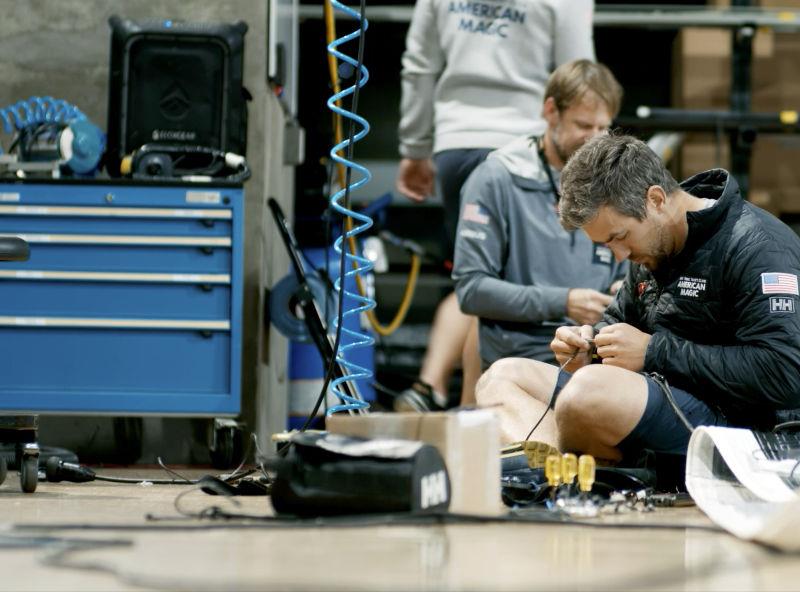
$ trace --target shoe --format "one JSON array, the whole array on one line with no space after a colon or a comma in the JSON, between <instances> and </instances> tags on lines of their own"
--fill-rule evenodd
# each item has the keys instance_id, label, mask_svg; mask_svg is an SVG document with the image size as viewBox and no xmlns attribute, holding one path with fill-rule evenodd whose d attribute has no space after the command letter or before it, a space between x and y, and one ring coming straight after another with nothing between
<instances>
[{"instance_id":1,"label":"shoe","mask_svg":"<svg viewBox=\"0 0 800 592\"><path fill-rule=\"evenodd\" d=\"M561 456L562 454L557 448L541 441L528 440L528 441L515 442L501 449L501 462L504 467L514 465L522 464L524 458L529 469L544 468L547 457L553 455Z\"/></svg>"},{"instance_id":2,"label":"shoe","mask_svg":"<svg viewBox=\"0 0 800 592\"><path fill-rule=\"evenodd\" d=\"M420 381L415 381L411 387L404 390L396 396L393 403L393 407L396 412L428 412L443 411L444 407L440 406L436 401L437 395L430 385Z\"/></svg>"}]
</instances>

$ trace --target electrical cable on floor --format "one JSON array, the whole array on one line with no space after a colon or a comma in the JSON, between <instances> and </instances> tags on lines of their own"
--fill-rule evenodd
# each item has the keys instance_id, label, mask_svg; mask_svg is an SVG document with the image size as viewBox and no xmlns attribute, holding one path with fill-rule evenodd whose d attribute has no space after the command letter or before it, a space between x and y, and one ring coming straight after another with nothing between
<instances>
[{"instance_id":1,"label":"electrical cable on floor","mask_svg":"<svg viewBox=\"0 0 800 592\"><path fill-rule=\"evenodd\" d=\"M248 469L242 470L253 449L253 445L258 446L255 434L251 434L252 438L244 452L241 462L232 472L215 477L208 475L198 479L190 479L178 473L166 465L160 456L156 458L158 465L167 473L173 475L176 479L156 479L121 477L115 477L95 473L91 468L78 464L66 462L56 456L51 456L45 464L45 473L47 481L56 483L61 481L78 482L100 481L117 483L136 484L171 485L204 485L208 486L208 482L217 478L224 483L231 483L254 473L258 469ZM262 463L257 462L264 476L270 480Z\"/></svg>"},{"instance_id":2,"label":"electrical cable on floor","mask_svg":"<svg viewBox=\"0 0 800 592\"><path fill-rule=\"evenodd\" d=\"M172 469L166 466L161 457L157 455L156 460L158 465L166 472L182 480L187 483L192 483L193 481L185 476L181 475Z\"/></svg>"},{"instance_id":3,"label":"electrical cable on floor","mask_svg":"<svg viewBox=\"0 0 800 592\"><path fill-rule=\"evenodd\" d=\"M132 484L175 485L195 484L182 476L178 479L155 479L120 477L109 476L95 473L91 468L74 463L67 462L56 456L51 456L45 464L46 481L56 483L63 481L78 483L94 481L99 481Z\"/></svg>"}]
</instances>

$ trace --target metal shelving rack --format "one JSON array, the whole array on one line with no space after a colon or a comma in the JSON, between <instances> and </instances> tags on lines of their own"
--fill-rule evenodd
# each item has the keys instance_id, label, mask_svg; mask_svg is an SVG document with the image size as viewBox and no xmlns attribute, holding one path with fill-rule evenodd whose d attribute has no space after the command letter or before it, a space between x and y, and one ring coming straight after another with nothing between
<instances>
[{"instance_id":1,"label":"metal shelving rack","mask_svg":"<svg viewBox=\"0 0 800 592\"><path fill-rule=\"evenodd\" d=\"M598 8L595 24L620 27L672 28L693 27L726 28L733 30L731 70L731 84L728 111L714 111L640 107L635 118L620 119L618 123L625 127L658 131L699 131L728 134L731 151L731 171L738 180L743 195L747 195L749 188L749 171L753 145L759 133L800 133L797 111L789 109L775 113L752 113L752 91L753 37L758 28L770 28L777 32L797 32L800 28L800 11L793 9L765 9L751 6L751 0L732 0L732 8L717 8L699 7L695 8L660 6L650 7L635 6L625 7L608 5L603 9Z\"/></svg>"},{"instance_id":2,"label":"metal shelving rack","mask_svg":"<svg viewBox=\"0 0 800 592\"><path fill-rule=\"evenodd\" d=\"M728 111L709 111L645 107L639 108L637 116L618 119L617 124L630 129L655 131L698 131L728 134L731 150L731 171L739 182L745 196L749 187L749 169L754 141L759 133L800 133L797 111L789 109L775 113L751 113L751 92L754 36L758 28L770 28L777 32L800 32L800 10L789 8L762 8L752 6L751 0L732 0L731 8L693 7L670 5L600 5L596 7L594 22L596 27L675 29L687 27L725 28L733 30L730 98ZM410 22L413 6L369 6L368 19L378 22ZM300 19L322 19L322 7L305 5L299 7Z\"/></svg>"}]
</instances>

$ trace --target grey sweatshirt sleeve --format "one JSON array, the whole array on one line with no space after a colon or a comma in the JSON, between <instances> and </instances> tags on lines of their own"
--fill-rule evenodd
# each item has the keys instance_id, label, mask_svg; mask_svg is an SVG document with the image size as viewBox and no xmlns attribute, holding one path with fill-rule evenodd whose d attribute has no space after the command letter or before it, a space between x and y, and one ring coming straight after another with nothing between
<instances>
[{"instance_id":1,"label":"grey sweatshirt sleeve","mask_svg":"<svg viewBox=\"0 0 800 592\"><path fill-rule=\"evenodd\" d=\"M431 155L433 142L434 92L438 78L445 65L445 57L439 39L439 33L437 29L434 0L417 0L406 40L406 48L402 57L400 121L399 125L400 151L401 156L415 159L426 158Z\"/></svg>"},{"instance_id":2,"label":"grey sweatshirt sleeve","mask_svg":"<svg viewBox=\"0 0 800 592\"><path fill-rule=\"evenodd\" d=\"M566 2L559 2L556 17L553 61L556 67L564 63L577 59L587 59L596 61L593 36L593 24L594 0L570 0Z\"/></svg>"},{"instance_id":3,"label":"grey sweatshirt sleeve","mask_svg":"<svg viewBox=\"0 0 800 592\"><path fill-rule=\"evenodd\" d=\"M566 313L566 304L569 288L514 284L503 279L504 261L509 248L507 198L499 175L508 174L498 163L487 161L480 165L469 178L462 191L462 208L457 230L453 275L456 285L456 294L463 313L490 319L538 323L562 318Z\"/></svg>"}]
</instances>

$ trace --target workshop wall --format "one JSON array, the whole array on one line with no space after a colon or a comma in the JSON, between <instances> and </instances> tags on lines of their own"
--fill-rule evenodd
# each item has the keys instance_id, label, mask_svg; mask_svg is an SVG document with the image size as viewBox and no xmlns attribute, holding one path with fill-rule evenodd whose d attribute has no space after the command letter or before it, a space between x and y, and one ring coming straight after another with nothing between
<instances>
[{"instance_id":1,"label":"workshop wall","mask_svg":"<svg viewBox=\"0 0 800 592\"><path fill-rule=\"evenodd\" d=\"M254 97L249 106L248 158L253 174L246 184L243 385L244 419L253 426L260 369L257 361L262 359L262 287L266 279L265 253L274 251L265 243L271 234L262 230L265 223L264 195L290 196L292 189L291 169L282 166L281 150L283 110L265 81L266 59L267 2L260 0L166 0L160 3L149 0L0 0L0 81L0 107L36 95L49 95L76 104L99 128L106 129L108 71L110 30L106 20L113 14L134 19L167 18L190 21L231 22L242 19L250 26L245 38L245 85ZM107 431L110 418L46 418L42 418L42 442L86 450L103 439L96 436ZM166 438L175 453L170 455L172 461L190 460L191 434L198 432L185 420L172 420L169 429L162 429L161 419L147 419L145 423L145 461L152 462L147 456L148 440ZM270 174L265 176L265 163L270 166ZM109 439L107 446L114 448L113 440ZM2 138L6 148L10 138ZM95 444L88 443L93 436Z\"/></svg>"}]
</instances>

